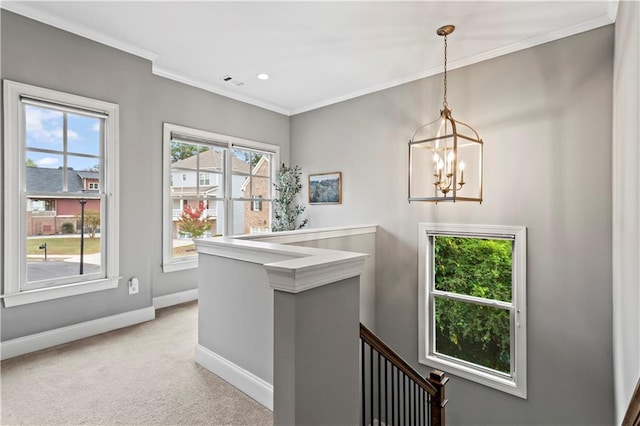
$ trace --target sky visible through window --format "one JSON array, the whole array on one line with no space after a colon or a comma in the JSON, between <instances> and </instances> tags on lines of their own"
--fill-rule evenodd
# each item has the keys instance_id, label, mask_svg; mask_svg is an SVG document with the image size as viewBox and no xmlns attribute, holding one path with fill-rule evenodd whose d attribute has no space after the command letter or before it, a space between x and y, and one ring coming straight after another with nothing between
<instances>
[{"instance_id":1,"label":"sky visible through window","mask_svg":"<svg viewBox=\"0 0 640 426\"><path fill-rule=\"evenodd\" d=\"M64 138L64 113L56 110L29 105L25 105L27 159L32 161L38 167L56 169L63 166ZM98 165L98 158L89 158L72 154L79 154L100 156L100 129L101 119L77 114L67 113L67 166L77 170L94 170ZM57 151L61 153L44 152L38 150Z\"/></svg>"}]
</instances>

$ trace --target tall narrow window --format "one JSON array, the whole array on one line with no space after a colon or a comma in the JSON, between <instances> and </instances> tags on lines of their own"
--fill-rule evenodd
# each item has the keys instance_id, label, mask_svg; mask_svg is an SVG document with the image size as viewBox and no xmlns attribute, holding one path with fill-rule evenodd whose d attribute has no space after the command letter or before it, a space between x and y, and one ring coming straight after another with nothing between
<instances>
[{"instance_id":1,"label":"tall narrow window","mask_svg":"<svg viewBox=\"0 0 640 426\"><path fill-rule=\"evenodd\" d=\"M420 339L420 361L428 365L442 369L522 397L526 397L526 336L525 295L525 228L429 224L422 224L420 228L421 252L420 280L421 284L420 311L421 324Z\"/></svg>"},{"instance_id":2,"label":"tall narrow window","mask_svg":"<svg viewBox=\"0 0 640 426\"><path fill-rule=\"evenodd\" d=\"M107 247L117 246L117 231L114 224L117 220L117 118L118 109L116 105L5 80L5 204L7 208L5 218L5 305L9 306L104 289L117 286L117 255L114 248L107 252ZM82 286L67 287L71 284L87 284Z\"/></svg>"},{"instance_id":3,"label":"tall narrow window","mask_svg":"<svg viewBox=\"0 0 640 426\"><path fill-rule=\"evenodd\" d=\"M197 256L194 239L204 237L269 231L270 227L270 210L261 204L271 202L273 163L277 157L279 147L165 123L164 127L165 171L165 206L163 239L164 243L163 270L168 272L197 266ZM254 210L255 200L258 196L262 197L259 210Z\"/></svg>"}]
</instances>

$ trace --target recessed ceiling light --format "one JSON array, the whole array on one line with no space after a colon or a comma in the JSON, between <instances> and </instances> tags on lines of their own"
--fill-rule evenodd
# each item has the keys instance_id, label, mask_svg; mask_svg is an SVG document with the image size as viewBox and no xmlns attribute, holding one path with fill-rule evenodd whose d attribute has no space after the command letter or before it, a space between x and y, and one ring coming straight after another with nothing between
<instances>
[{"instance_id":1,"label":"recessed ceiling light","mask_svg":"<svg viewBox=\"0 0 640 426\"><path fill-rule=\"evenodd\" d=\"M265 80L269 79L269 75L265 73L261 73L257 75L257 78L261 80Z\"/></svg>"}]
</instances>

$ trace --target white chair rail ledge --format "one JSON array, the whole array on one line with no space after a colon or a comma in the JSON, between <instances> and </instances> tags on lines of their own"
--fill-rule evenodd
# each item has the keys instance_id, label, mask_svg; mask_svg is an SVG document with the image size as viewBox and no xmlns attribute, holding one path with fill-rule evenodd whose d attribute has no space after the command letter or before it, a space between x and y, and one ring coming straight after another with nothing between
<instances>
[{"instance_id":1,"label":"white chair rail ledge","mask_svg":"<svg viewBox=\"0 0 640 426\"><path fill-rule=\"evenodd\" d=\"M280 241L290 243L342 236L356 235L353 230L371 230L369 226L353 228L329 228L320 230L292 231L272 234L260 234L256 239L250 236L234 237L224 237L196 240L198 253L228 258L248 262L262 264L267 271L271 288L294 293L360 275L367 254L281 244Z\"/></svg>"}]
</instances>

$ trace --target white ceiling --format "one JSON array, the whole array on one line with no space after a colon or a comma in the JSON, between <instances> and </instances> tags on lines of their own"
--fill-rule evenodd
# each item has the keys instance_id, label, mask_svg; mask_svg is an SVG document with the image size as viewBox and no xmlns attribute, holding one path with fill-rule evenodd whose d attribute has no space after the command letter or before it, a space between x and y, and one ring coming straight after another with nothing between
<instances>
[{"instance_id":1,"label":"white ceiling","mask_svg":"<svg viewBox=\"0 0 640 426\"><path fill-rule=\"evenodd\" d=\"M436 29L445 24L453 24L458 28L448 39L449 70L609 24L615 21L618 0L600 1L467 1L462 2L442 1L398 2L394 1L318 2L278 2L148 1L2 2L4 8L141 56L152 60L154 73L285 114L295 114L442 72L443 39L436 35ZM227 75L245 84L240 86L220 80ZM268 73L271 79L263 81L256 78L257 73Z\"/></svg>"}]
</instances>

